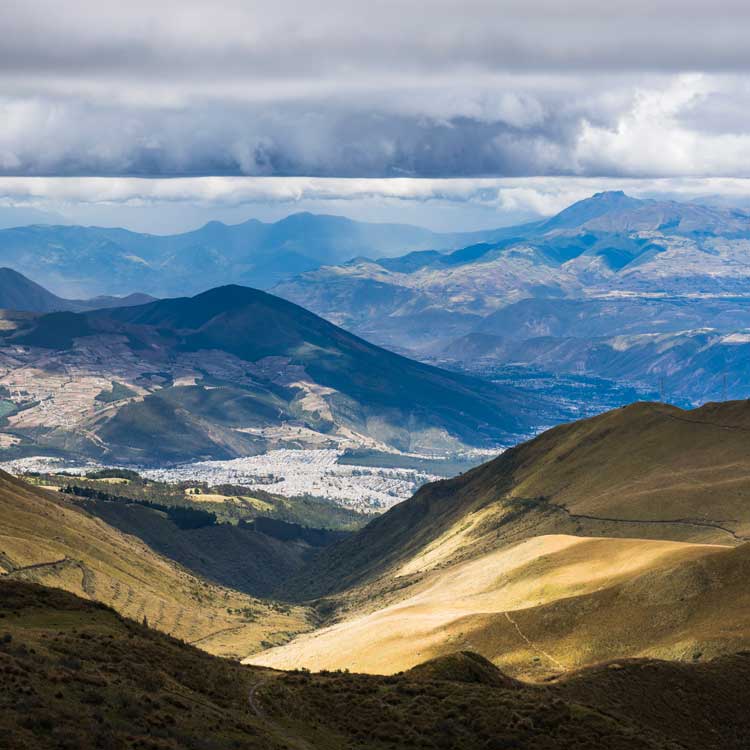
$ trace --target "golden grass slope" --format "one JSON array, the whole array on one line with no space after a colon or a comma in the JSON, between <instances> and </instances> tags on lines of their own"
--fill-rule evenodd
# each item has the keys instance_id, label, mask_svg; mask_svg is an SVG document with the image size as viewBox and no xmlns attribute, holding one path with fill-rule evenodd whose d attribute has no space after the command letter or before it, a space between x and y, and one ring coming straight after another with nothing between
<instances>
[{"instance_id":1,"label":"golden grass slope","mask_svg":"<svg viewBox=\"0 0 750 750\"><path fill-rule=\"evenodd\" d=\"M39 490L0 471L0 574L14 580L26 580L64 589L83 597L108 604L122 614L140 622L145 617L150 625L213 653L228 656L245 655L263 644L284 642L291 634L309 628L303 607L280 608L196 577L176 564L158 555L136 538L124 534L66 501L59 495Z\"/></svg>"},{"instance_id":2,"label":"golden grass slope","mask_svg":"<svg viewBox=\"0 0 750 750\"><path fill-rule=\"evenodd\" d=\"M670 571L704 561L707 566L734 548L658 540L587 538L564 535L549 535L530 539L439 570L409 588L405 597L383 608L300 637L283 646L250 657L246 662L278 668L341 669L374 673L391 673L402 671L431 658L458 650L475 650L511 674L537 677L587 665L605 658L642 655L681 656L676 652L697 647L697 635L687 639L673 627L657 638L639 610L640 602L632 597L627 611L613 607L613 615L624 623L638 622L638 633L628 640L625 633L605 627L598 635L588 622L602 616L596 596L639 580L650 580L657 591ZM718 654L736 643L731 637L724 643L723 629L737 614L735 607L716 614L715 627L709 628L700 640L715 639L715 647L700 646ZM740 619L747 628L741 642L750 646L750 611ZM560 610L570 614L552 627L549 620ZM643 594L650 601L651 593L645 587ZM693 604L705 606L699 597Z\"/></svg>"},{"instance_id":3,"label":"golden grass slope","mask_svg":"<svg viewBox=\"0 0 750 750\"><path fill-rule=\"evenodd\" d=\"M731 532L740 537L750 537L750 452L750 400L713 404L689 411L663 404L641 403L551 430L529 443L515 471L510 496L528 498L542 496L569 509L572 513L632 520L683 520L716 525L715 531L697 526L686 532L699 538L706 532L721 544L731 540Z\"/></svg>"},{"instance_id":4,"label":"golden grass slope","mask_svg":"<svg viewBox=\"0 0 750 750\"><path fill-rule=\"evenodd\" d=\"M701 543L738 545L750 537L750 401L710 404L690 412L665 404L639 403L586 420L556 427L464 475L424 486L412 498L384 514L347 541L326 551L319 561L287 586L289 594L303 599L347 592L347 597L360 603L403 588L404 582L393 583L400 576L421 577L433 569L478 556L534 536L554 534L661 539Z\"/></svg>"}]
</instances>

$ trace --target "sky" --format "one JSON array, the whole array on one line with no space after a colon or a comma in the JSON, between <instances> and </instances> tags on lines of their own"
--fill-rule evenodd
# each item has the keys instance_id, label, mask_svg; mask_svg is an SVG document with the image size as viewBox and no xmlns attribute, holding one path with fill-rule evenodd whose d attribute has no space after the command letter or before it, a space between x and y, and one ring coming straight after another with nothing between
<instances>
[{"instance_id":1,"label":"sky","mask_svg":"<svg viewBox=\"0 0 750 750\"><path fill-rule=\"evenodd\" d=\"M155 232L180 231L212 218L236 222L252 216L269 220L299 210L346 214L355 218L420 223L442 230L498 226L557 210L562 201L616 186L636 194L704 198L750 207L750 48L746 42L750 4L731 0L634 0L617 6L592 0L347 1L159 0L120 2L5 0L0 6L0 223L20 218L124 225Z\"/></svg>"}]
</instances>

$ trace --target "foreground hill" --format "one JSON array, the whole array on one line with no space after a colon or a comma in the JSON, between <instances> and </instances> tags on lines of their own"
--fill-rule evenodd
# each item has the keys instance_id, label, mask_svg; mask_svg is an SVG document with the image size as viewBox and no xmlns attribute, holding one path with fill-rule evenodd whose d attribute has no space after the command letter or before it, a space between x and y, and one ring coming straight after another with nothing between
<instances>
[{"instance_id":1,"label":"foreground hill","mask_svg":"<svg viewBox=\"0 0 750 750\"><path fill-rule=\"evenodd\" d=\"M750 401L709 404L693 411L657 403L638 403L592 418L556 427L503 453L498 458L455 478L426 485L411 498L370 523L349 540L328 550L318 565L337 570L332 578L311 570L308 593L324 594L326 585L331 591L389 574L416 559L423 560L425 569L479 554L506 543L546 533L578 533L589 536L613 536L734 545L750 539L750 506L744 501L750 491L750 458L747 453L747 437L750 432Z\"/></svg>"},{"instance_id":2,"label":"foreground hill","mask_svg":"<svg viewBox=\"0 0 750 750\"><path fill-rule=\"evenodd\" d=\"M226 655L239 655L258 648L262 642L279 642L289 633L308 627L304 610L300 608L283 608L279 610L255 598L197 576L170 560L155 553L140 540L121 532L66 500L58 493L45 492L0 472L0 576L15 581L31 581L65 589L86 598L109 604L122 614L140 622L145 617L152 626L213 652ZM246 541L243 552L267 563L274 559L272 552L259 542L254 548Z\"/></svg>"},{"instance_id":3,"label":"foreground hill","mask_svg":"<svg viewBox=\"0 0 750 750\"><path fill-rule=\"evenodd\" d=\"M286 669L302 666L315 670L332 669L394 673L411 667L425 659L449 654L458 648L476 651L511 674L536 681L613 658L653 657L688 661L710 658L750 647L750 594L746 582L750 573L750 544L738 548L648 540L599 538L545 535L435 571L410 587L393 602L364 615L351 614L340 623L296 638L291 643L248 657L247 663Z\"/></svg>"},{"instance_id":4,"label":"foreground hill","mask_svg":"<svg viewBox=\"0 0 750 750\"><path fill-rule=\"evenodd\" d=\"M543 686L526 685L509 679L476 654L461 653L438 659L396 677L338 674L281 673L255 669L217 658L114 614L112 610L57 591L18 582L0 581L0 664L5 678L0 698L0 741L13 749L158 747L163 749L286 748L290 750L361 748L502 748L563 750L586 747L616 750L738 750L745 747L749 728L750 662L744 653L699 665L679 665L647 660L604 665Z\"/></svg>"},{"instance_id":5,"label":"foreground hill","mask_svg":"<svg viewBox=\"0 0 750 750\"><path fill-rule=\"evenodd\" d=\"M277 445L328 447L347 441L349 445L389 446L409 450L495 445L528 432L543 401L521 397L515 390L426 366L365 342L292 303L253 289L229 285L189 298L162 300L139 306L81 314L55 313L23 322L14 330L6 331L0 383L11 395L25 393L8 417L8 431L18 438L55 449L86 454L110 461L148 462L233 457L261 452L269 447L272 435Z\"/></svg>"},{"instance_id":6,"label":"foreground hill","mask_svg":"<svg viewBox=\"0 0 750 750\"><path fill-rule=\"evenodd\" d=\"M287 587L299 597L329 596L328 609L337 611L338 623L258 656L257 663L285 667L295 661L317 669L350 666L367 671L397 671L459 647L476 650L513 673L537 677L584 666L603 659L634 655L691 660L750 646L748 571L750 526L750 464L747 453L750 402L729 402L686 411L662 404L637 404L590 419L556 428L455 479L430 484L344 542L325 550L316 562Z\"/></svg>"}]
</instances>

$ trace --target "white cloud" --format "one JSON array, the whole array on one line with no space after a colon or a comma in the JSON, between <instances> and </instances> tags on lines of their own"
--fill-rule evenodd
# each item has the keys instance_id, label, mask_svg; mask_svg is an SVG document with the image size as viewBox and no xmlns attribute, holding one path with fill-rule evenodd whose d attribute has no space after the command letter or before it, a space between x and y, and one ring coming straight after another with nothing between
<instances>
[{"instance_id":1,"label":"white cloud","mask_svg":"<svg viewBox=\"0 0 750 750\"><path fill-rule=\"evenodd\" d=\"M165 179L0 177L0 207L41 210L75 223L117 224L141 231L169 232L190 229L214 218L235 223L251 217L272 220L302 210L346 215L364 220L391 221L421 224L444 231L499 226L551 215L601 190L623 189L634 197L663 197L684 200L706 200L750 209L750 179L685 177L649 179L564 177L453 179L425 179L403 178L386 179L281 177L204 177Z\"/></svg>"},{"instance_id":2,"label":"white cloud","mask_svg":"<svg viewBox=\"0 0 750 750\"><path fill-rule=\"evenodd\" d=\"M431 177L574 175L666 176L677 175L748 176L748 127L744 115L750 98L746 36L750 6L736 0L665 0L607 4L592 0L471 0L277 1L242 0L133 0L127 4L110 0L13 0L0 4L0 173L11 175L187 175L226 174L373 177L404 175Z\"/></svg>"}]
</instances>

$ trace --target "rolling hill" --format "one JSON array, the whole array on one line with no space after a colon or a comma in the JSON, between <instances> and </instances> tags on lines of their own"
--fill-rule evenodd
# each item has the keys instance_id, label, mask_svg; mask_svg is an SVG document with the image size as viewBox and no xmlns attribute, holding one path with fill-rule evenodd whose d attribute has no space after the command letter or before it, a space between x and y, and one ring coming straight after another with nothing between
<instances>
[{"instance_id":1,"label":"rolling hill","mask_svg":"<svg viewBox=\"0 0 750 750\"><path fill-rule=\"evenodd\" d=\"M110 605L123 615L139 622L144 618L154 627L189 642L199 643L204 650L223 655L240 655L267 642L284 639L287 633L309 627L304 608L275 608L266 602L196 575L169 559L158 554L135 537L121 532L55 493L35 488L0 471L0 577L5 581L33 582L64 589L82 597ZM266 545L246 540L244 545L233 544L235 551L268 564L270 556Z\"/></svg>"},{"instance_id":2,"label":"rolling hill","mask_svg":"<svg viewBox=\"0 0 750 750\"><path fill-rule=\"evenodd\" d=\"M690 665L644 660L605 664L544 685L531 685L512 680L474 653L458 653L427 662L403 674L390 677L341 673L315 674L262 670L219 659L119 616L109 608L57 591L25 583L0 580L0 659L5 688L0 694L0 739L29 750L52 748L148 747L227 750L238 747L274 750L339 750L346 747L380 748L502 748L571 750L586 747L616 750L739 750L747 745L750 665L746 654Z\"/></svg>"},{"instance_id":3,"label":"rolling hill","mask_svg":"<svg viewBox=\"0 0 750 750\"><path fill-rule=\"evenodd\" d=\"M20 322L17 327L5 331L4 370L0 383L9 394L27 394L12 402L18 411L7 416L7 431L32 445L106 460L148 463L251 455L267 449L272 433L277 445L308 443L314 446L348 445L387 446L414 451L497 445L529 432L543 403L552 414L555 406L482 381L421 364L367 343L292 303L254 289L229 285L193 297L157 301L145 305L80 314L55 313ZM122 398L111 397L116 382Z\"/></svg>"},{"instance_id":4,"label":"rolling hill","mask_svg":"<svg viewBox=\"0 0 750 750\"><path fill-rule=\"evenodd\" d=\"M637 404L591 419L557 427L462 476L428 485L345 541L322 552L318 560L286 586L300 598L324 597L334 624L253 658L258 663L282 668L298 662L315 669L351 667L365 671L398 671L459 648L477 651L513 674L539 678L613 658L647 656L675 659L696 659L747 648L750 637L745 579L750 552L750 468L746 450L750 419L749 402L729 402L687 411L660 404Z\"/></svg>"}]
</instances>

